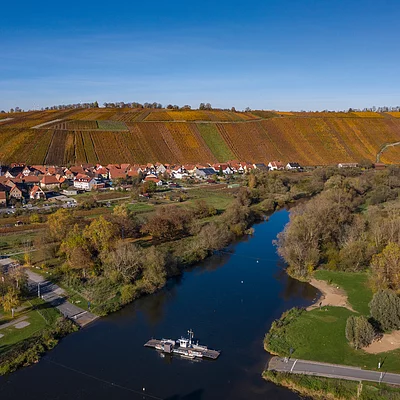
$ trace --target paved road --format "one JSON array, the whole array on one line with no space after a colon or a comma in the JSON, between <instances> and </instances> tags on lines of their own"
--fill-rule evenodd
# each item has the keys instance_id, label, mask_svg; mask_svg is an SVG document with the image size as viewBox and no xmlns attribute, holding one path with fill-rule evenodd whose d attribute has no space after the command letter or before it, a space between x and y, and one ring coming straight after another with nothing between
<instances>
[{"instance_id":1,"label":"paved road","mask_svg":"<svg viewBox=\"0 0 400 400\"><path fill-rule=\"evenodd\" d=\"M63 289L47 280L42 276L26 268L26 272L28 276L28 280L33 290L37 290L38 283L40 283L40 290L41 298L55 307L57 307L62 314L67 317L74 320L77 324L83 327L84 326L98 318L98 316L83 309L71 303L66 300L66 293Z\"/></svg>"},{"instance_id":2,"label":"paved road","mask_svg":"<svg viewBox=\"0 0 400 400\"><path fill-rule=\"evenodd\" d=\"M384 364L382 367L382 372L363 370L359 368L341 365L337 365L325 363L321 363L303 360L291 359L286 363L283 358L273 357L268 364L268 369L283 372L320 376L324 377L335 378L358 381L365 381L382 382L395 385L400 385L400 374L386 373L384 370Z\"/></svg>"}]
</instances>

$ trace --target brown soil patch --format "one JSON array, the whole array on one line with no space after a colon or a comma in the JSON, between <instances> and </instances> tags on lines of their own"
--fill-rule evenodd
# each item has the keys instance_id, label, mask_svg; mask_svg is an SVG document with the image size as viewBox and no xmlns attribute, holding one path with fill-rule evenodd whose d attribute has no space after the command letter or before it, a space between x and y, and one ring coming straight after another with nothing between
<instances>
[{"instance_id":1,"label":"brown soil patch","mask_svg":"<svg viewBox=\"0 0 400 400\"><path fill-rule=\"evenodd\" d=\"M363 349L366 353L375 354L390 351L400 348L400 331L394 331L388 334L384 334L380 340L375 341L369 346Z\"/></svg>"},{"instance_id":2,"label":"brown soil patch","mask_svg":"<svg viewBox=\"0 0 400 400\"><path fill-rule=\"evenodd\" d=\"M328 284L326 281L314 279L311 279L310 284L320 290L322 294L320 298L312 305L307 308L307 310L311 310L319 307L328 306L344 307L354 312L355 312L349 304L347 295L345 291L335 286Z\"/></svg>"}]
</instances>

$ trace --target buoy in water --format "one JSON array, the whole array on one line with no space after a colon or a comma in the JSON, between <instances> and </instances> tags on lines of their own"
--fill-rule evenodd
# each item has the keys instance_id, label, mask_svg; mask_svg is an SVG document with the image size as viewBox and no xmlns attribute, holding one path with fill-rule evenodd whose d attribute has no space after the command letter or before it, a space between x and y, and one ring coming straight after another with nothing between
<instances>
[{"instance_id":1,"label":"buoy in water","mask_svg":"<svg viewBox=\"0 0 400 400\"><path fill-rule=\"evenodd\" d=\"M244 283L242 279L241 284L243 284Z\"/></svg>"}]
</instances>

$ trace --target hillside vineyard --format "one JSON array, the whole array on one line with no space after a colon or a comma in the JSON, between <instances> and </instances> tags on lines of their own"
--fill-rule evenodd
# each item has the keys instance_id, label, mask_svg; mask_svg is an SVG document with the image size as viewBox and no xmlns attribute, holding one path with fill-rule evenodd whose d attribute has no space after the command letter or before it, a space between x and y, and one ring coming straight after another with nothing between
<instances>
[{"instance_id":1,"label":"hillside vineyard","mask_svg":"<svg viewBox=\"0 0 400 400\"><path fill-rule=\"evenodd\" d=\"M85 163L144 163L151 162L174 163L194 163L221 162L235 159L250 162L267 162L272 159L280 160L285 163L293 161L305 165L325 165L343 162L375 161L376 155L385 144L400 141L400 113L351 112L347 113L330 112L298 113L260 111L242 112L189 110L181 111L159 110L145 110L97 108L87 109L40 111L6 114L0 114L0 159L1 163L22 162L33 164L62 165ZM390 148L382 154L381 161L385 163L398 163L400 156L400 146Z\"/></svg>"}]
</instances>

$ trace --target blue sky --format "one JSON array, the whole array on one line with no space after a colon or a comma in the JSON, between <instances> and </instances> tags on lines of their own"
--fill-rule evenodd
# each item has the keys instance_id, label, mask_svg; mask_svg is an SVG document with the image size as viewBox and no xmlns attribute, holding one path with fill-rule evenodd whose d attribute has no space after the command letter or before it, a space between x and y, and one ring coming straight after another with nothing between
<instances>
[{"instance_id":1,"label":"blue sky","mask_svg":"<svg viewBox=\"0 0 400 400\"><path fill-rule=\"evenodd\" d=\"M307 0L201 1L154 1L148 2L125 1L103 3L91 1L69 2L8 2L2 5L0 16L0 109L8 110L12 107L34 108L57 104L97 101L101 103L117 101L162 102L197 107L200 102L209 102L216 107L227 107L290 110L315 110L388 105L400 105L400 82L398 77L400 67L399 30L400 9L396 1Z\"/></svg>"}]
</instances>

